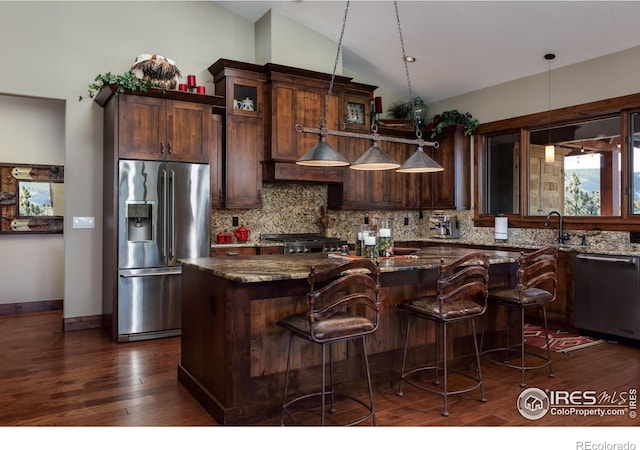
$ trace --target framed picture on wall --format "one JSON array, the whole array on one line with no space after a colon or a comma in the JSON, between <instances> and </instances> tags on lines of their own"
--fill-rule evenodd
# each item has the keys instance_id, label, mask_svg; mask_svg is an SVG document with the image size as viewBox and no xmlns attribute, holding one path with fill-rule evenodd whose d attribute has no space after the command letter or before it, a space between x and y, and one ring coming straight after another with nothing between
<instances>
[{"instance_id":1,"label":"framed picture on wall","mask_svg":"<svg viewBox=\"0 0 640 450\"><path fill-rule=\"evenodd\" d=\"M51 165L35 165L0 163L0 208L1 214L0 233L26 234L39 233L45 233L54 234L63 233L63 220L65 204L64 181L64 167Z\"/></svg>"}]
</instances>

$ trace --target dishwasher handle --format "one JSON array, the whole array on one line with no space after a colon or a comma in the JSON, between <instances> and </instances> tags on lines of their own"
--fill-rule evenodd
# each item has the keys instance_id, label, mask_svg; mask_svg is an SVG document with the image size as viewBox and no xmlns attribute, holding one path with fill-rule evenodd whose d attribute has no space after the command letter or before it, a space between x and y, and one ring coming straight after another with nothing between
<instances>
[{"instance_id":1,"label":"dishwasher handle","mask_svg":"<svg viewBox=\"0 0 640 450\"><path fill-rule=\"evenodd\" d=\"M633 265L637 264L634 257L616 257L598 256L578 254L577 257L578 259L594 261L607 262L627 264Z\"/></svg>"}]
</instances>

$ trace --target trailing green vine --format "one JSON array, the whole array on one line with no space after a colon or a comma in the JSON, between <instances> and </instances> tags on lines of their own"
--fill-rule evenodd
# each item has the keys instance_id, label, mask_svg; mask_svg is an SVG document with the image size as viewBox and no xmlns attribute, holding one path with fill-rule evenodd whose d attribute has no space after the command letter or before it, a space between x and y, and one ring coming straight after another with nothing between
<instances>
[{"instance_id":1,"label":"trailing green vine","mask_svg":"<svg viewBox=\"0 0 640 450\"><path fill-rule=\"evenodd\" d=\"M92 83L88 85L88 91L86 96L79 96L79 102L86 98L94 98L97 93L106 85L116 85L117 87L116 94L123 93L127 90L145 92L150 88L155 86L149 81L147 81L137 78L132 71L128 71L121 75L115 75L110 72L103 74L98 74Z\"/></svg>"}]
</instances>

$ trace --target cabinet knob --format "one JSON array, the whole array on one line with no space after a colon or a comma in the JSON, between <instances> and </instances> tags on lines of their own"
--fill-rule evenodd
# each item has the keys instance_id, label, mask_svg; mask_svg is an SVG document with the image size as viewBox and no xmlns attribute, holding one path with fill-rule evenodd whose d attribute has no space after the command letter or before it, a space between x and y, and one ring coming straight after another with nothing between
<instances>
[{"instance_id":1,"label":"cabinet knob","mask_svg":"<svg viewBox=\"0 0 640 450\"><path fill-rule=\"evenodd\" d=\"M223 198L223 190L224 189L220 188L218 194L218 198L221 199Z\"/></svg>"},{"instance_id":2,"label":"cabinet knob","mask_svg":"<svg viewBox=\"0 0 640 450\"><path fill-rule=\"evenodd\" d=\"M160 144L160 153L163 154L164 154L164 144L162 141Z\"/></svg>"},{"instance_id":3,"label":"cabinet knob","mask_svg":"<svg viewBox=\"0 0 640 450\"><path fill-rule=\"evenodd\" d=\"M172 154L172 144L170 141L168 144L168 154Z\"/></svg>"}]
</instances>

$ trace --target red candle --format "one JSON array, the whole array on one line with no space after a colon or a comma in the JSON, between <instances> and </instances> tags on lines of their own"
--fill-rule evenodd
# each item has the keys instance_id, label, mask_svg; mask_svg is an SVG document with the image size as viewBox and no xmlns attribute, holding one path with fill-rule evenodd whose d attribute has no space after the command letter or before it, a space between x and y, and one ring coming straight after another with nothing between
<instances>
[{"instance_id":1,"label":"red candle","mask_svg":"<svg viewBox=\"0 0 640 450\"><path fill-rule=\"evenodd\" d=\"M205 94L206 90L205 86L197 86L197 93L200 94Z\"/></svg>"},{"instance_id":2,"label":"red candle","mask_svg":"<svg viewBox=\"0 0 640 450\"><path fill-rule=\"evenodd\" d=\"M187 84L179 84L178 86L178 90L181 91L185 92L189 89L188 88Z\"/></svg>"},{"instance_id":3,"label":"red candle","mask_svg":"<svg viewBox=\"0 0 640 450\"><path fill-rule=\"evenodd\" d=\"M379 97L375 97L375 113L377 113L378 114L383 112L382 106L382 102L381 97L377 96Z\"/></svg>"},{"instance_id":4,"label":"red candle","mask_svg":"<svg viewBox=\"0 0 640 450\"><path fill-rule=\"evenodd\" d=\"M187 78L187 83L190 88L196 86L196 79L195 75L188 75Z\"/></svg>"}]
</instances>

